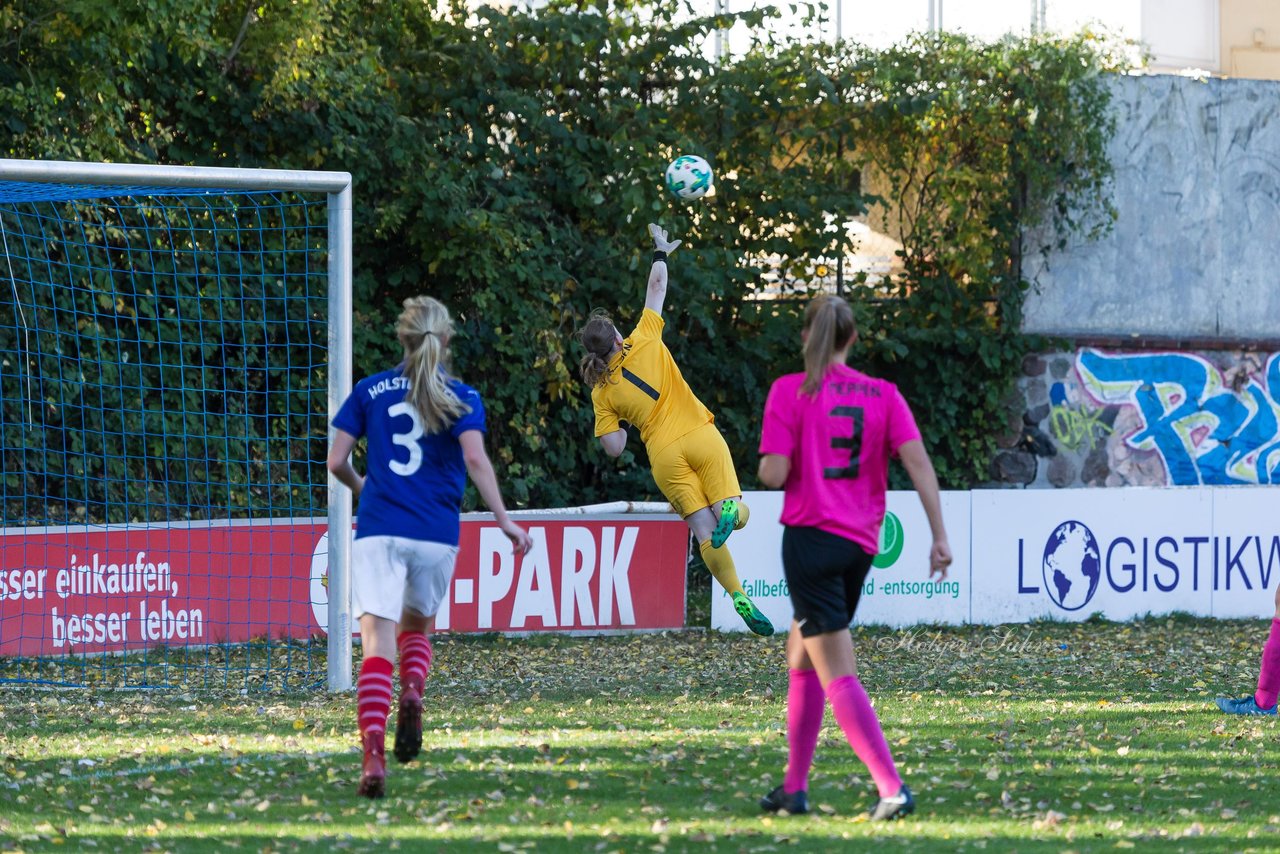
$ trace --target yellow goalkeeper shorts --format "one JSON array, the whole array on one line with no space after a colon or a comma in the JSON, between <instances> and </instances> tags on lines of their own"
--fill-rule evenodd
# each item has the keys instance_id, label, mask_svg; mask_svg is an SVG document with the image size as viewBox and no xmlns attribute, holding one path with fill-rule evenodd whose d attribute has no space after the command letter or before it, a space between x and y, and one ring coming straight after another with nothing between
<instances>
[{"instance_id":1,"label":"yellow goalkeeper shorts","mask_svg":"<svg viewBox=\"0 0 1280 854\"><path fill-rule=\"evenodd\" d=\"M741 489L727 444L713 423L709 422L674 441L650 456L651 471L657 485L681 518L686 518L693 513L724 499L741 495Z\"/></svg>"}]
</instances>

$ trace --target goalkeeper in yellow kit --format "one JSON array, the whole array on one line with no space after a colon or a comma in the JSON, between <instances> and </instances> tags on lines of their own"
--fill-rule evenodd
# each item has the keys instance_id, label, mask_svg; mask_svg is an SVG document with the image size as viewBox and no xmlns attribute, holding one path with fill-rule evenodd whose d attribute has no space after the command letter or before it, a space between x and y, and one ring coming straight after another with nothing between
<instances>
[{"instance_id":1,"label":"goalkeeper in yellow kit","mask_svg":"<svg viewBox=\"0 0 1280 854\"><path fill-rule=\"evenodd\" d=\"M728 446L714 424L714 417L694 394L662 339L662 311L668 283L666 256L680 245L680 240L669 241L666 231L651 223L649 227L655 247L642 316L631 336L623 338L606 312L596 309L578 335L587 351L580 364L581 377L592 390L596 434L608 455L615 458L623 452L627 438L624 421L638 428L649 455L653 477L667 499L692 530L707 568L733 599L735 609L753 633L768 637L775 629L744 592L730 552L724 545L732 531L745 525L748 516Z\"/></svg>"}]
</instances>

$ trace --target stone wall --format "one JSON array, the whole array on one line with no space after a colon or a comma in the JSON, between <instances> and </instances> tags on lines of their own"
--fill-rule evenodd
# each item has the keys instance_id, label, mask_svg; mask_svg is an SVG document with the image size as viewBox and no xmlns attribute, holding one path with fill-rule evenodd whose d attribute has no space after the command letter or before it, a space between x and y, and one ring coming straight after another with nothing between
<instances>
[{"instance_id":1,"label":"stone wall","mask_svg":"<svg viewBox=\"0 0 1280 854\"><path fill-rule=\"evenodd\" d=\"M1253 484L1280 484L1280 351L1126 351L1084 347L1070 352L1054 352L1028 358L1015 392L1006 403L1007 420L998 442L1001 449L991 463L992 486L1036 488Z\"/></svg>"}]
</instances>

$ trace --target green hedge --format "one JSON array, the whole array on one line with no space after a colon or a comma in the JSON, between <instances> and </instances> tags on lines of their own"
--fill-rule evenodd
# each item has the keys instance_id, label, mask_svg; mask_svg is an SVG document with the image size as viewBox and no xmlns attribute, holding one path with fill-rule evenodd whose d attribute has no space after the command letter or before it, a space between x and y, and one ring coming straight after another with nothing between
<instances>
[{"instance_id":1,"label":"green hedge","mask_svg":"<svg viewBox=\"0 0 1280 854\"><path fill-rule=\"evenodd\" d=\"M806 293L838 285L857 306L863 331L856 364L898 382L916 410L945 486L980 483L1002 424L1000 404L1033 342L1019 332L1027 234L1051 243L1108 226L1106 142L1111 129L1104 70L1117 64L1109 44L1086 37L977 43L958 36L919 36L888 50L764 39L746 57L717 65L703 48L715 26L740 18L766 33L765 12L676 23L661 2L553 3L544 10L431 13L429 4L345 0L254 9L185 0L29 0L0 10L0 37L17 47L0 63L0 133L6 156L350 170L355 178L356 374L377 372L397 359L390 327L403 297L427 292L449 303L459 320L456 371L484 394L490 413L491 448L512 503L542 506L657 497L637 440L618 463L595 447L588 391L576 381L574 330L594 306L614 309L623 325L638 318L648 264L646 222L657 219L686 242L673 258L667 338L692 386L716 414L748 488L752 485L762 399L776 374L798 368L798 317ZM904 276L880 288L815 275L850 247L838 220L884 210L904 243ZM716 197L687 206L672 201L660 189L664 163L681 151L703 154L717 169ZM285 482L323 484L322 461L311 450ZM789 298L759 299L768 283L781 283ZM13 328L0 324L0 349L13 349ZM883 176L883 199L870 195L871 175ZM6 423L21 421L6 399Z\"/></svg>"},{"instance_id":2,"label":"green hedge","mask_svg":"<svg viewBox=\"0 0 1280 854\"><path fill-rule=\"evenodd\" d=\"M139 200L21 203L0 211L9 257L4 271L13 271L5 322L0 324L0 512L5 524L149 521L324 513L324 417L327 395L325 251L325 200L282 206L268 193Z\"/></svg>"}]
</instances>

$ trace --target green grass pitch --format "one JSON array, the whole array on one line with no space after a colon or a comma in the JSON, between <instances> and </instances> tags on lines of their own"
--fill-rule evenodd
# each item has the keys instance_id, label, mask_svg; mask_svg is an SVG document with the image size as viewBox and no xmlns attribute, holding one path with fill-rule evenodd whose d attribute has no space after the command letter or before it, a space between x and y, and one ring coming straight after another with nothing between
<instances>
[{"instance_id":1,"label":"green grass pitch","mask_svg":"<svg viewBox=\"0 0 1280 854\"><path fill-rule=\"evenodd\" d=\"M792 851L854 850L881 839L897 850L1094 851L1124 849L1266 851L1280 847L1280 725L1275 718L1227 718L1210 705L1213 694L1252 691L1264 629L1262 623L1158 618L1126 624L1100 622L896 631L862 627L854 633L861 671L904 775L918 795L917 815L893 826L871 825L861 817L874 796L869 780L828 713L811 782L811 816L763 816L755 800L780 781L785 761L785 671L781 641L698 631L624 638L440 639L427 693L424 755L411 765L390 764L387 799L371 803L353 794L358 773L353 696L283 693L257 695L0 688L0 850L201 850Z\"/></svg>"}]
</instances>

